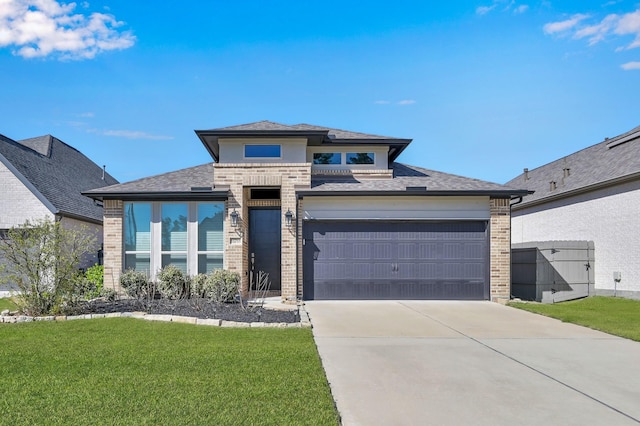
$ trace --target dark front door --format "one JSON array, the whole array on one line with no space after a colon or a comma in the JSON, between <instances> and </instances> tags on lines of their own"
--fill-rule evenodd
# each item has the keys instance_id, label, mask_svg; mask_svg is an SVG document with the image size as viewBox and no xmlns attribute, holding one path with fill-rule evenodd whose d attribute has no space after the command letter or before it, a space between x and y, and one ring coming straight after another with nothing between
<instances>
[{"instance_id":1,"label":"dark front door","mask_svg":"<svg viewBox=\"0 0 640 426\"><path fill-rule=\"evenodd\" d=\"M281 290L281 219L280 208L275 209L265 208L255 208L249 210L249 268L253 278L251 282L255 283L258 271L263 271L269 274L269 279L271 283L270 290Z\"/></svg>"}]
</instances>

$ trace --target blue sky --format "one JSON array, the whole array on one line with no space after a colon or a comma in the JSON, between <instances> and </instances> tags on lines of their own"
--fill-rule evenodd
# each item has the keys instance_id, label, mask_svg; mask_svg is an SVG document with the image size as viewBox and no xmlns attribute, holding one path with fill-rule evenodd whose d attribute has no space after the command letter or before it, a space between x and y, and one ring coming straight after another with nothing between
<instances>
[{"instance_id":1,"label":"blue sky","mask_svg":"<svg viewBox=\"0 0 640 426\"><path fill-rule=\"evenodd\" d=\"M525 166L531 169L640 125L640 4L632 1L528 1L488 0L445 2L411 1L234 1L149 2L114 0L63 3L50 0L0 0L0 133L16 140L50 133L80 150L122 182L212 161L192 131L266 120L289 124L306 123L415 140L398 161L432 169L502 183L518 175Z\"/></svg>"}]
</instances>

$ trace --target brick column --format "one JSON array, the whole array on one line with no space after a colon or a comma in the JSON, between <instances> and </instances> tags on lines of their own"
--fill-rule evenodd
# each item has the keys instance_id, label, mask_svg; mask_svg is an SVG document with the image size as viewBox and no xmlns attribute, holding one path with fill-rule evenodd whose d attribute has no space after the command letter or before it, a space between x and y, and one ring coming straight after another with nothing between
<instances>
[{"instance_id":1,"label":"brick column","mask_svg":"<svg viewBox=\"0 0 640 426\"><path fill-rule=\"evenodd\" d=\"M511 294L511 258L510 235L511 230L510 225L510 199L502 199L492 198L490 201L490 296L492 301L497 301L501 299L509 299Z\"/></svg>"},{"instance_id":2,"label":"brick column","mask_svg":"<svg viewBox=\"0 0 640 426\"><path fill-rule=\"evenodd\" d=\"M104 264L104 284L105 288L110 288L119 291L121 290L119 280L123 267L123 204L122 200L105 200L103 212L104 218L103 224Z\"/></svg>"}]
</instances>

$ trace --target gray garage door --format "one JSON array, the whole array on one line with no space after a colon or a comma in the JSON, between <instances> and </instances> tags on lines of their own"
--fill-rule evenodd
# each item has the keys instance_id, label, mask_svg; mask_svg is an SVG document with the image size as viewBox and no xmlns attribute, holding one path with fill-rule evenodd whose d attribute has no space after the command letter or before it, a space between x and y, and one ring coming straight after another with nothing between
<instances>
[{"instance_id":1,"label":"gray garage door","mask_svg":"<svg viewBox=\"0 0 640 426\"><path fill-rule=\"evenodd\" d=\"M415 299L484 300L489 298L488 257L488 235L486 222L321 222L309 221L304 223L303 244L304 266L304 298L308 300L367 299Z\"/></svg>"}]
</instances>

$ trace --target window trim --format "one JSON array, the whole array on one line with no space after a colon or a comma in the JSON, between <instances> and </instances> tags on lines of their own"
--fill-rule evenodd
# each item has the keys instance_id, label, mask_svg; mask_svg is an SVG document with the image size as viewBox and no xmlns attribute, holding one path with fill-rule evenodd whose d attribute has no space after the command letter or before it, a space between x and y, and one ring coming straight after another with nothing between
<instances>
[{"instance_id":1,"label":"window trim","mask_svg":"<svg viewBox=\"0 0 640 426\"><path fill-rule=\"evenodd\" d=\"M225 239L227 223L225 217L226 203L218 200L174 201L126 201L125 204L150 204L151 208L150 223L150 251L127 251L123 240L122 253L122 262L123 270L126 266L126 255L144 254L149 256L149 275L151 279L155 279L157 273L162 267L162 255L186 255L186 268L188 276L194 276L198 274L199 268L198 261L201 254L220 255L224 266L225 252ZM162 250L162 206L166 204L187 204L187 251L170 251ZM221 204L223 217L221 233L222 237L222 250L214 250L200 251L198 244L198 207L202 204ZM126 212L126 207L123 211L123 224L122 231L124 240L126 222L125 218Z\"/></svg>"},{"instance_id":2,"label":"window trim","mask_svg":"<svg viewBox=\"0 0 640 426\"><path fill-rule=\"evenodd\" d=\"M342 165L345 164L344 161L344 152L339 151L336 151L332 152L312 152L312 156L311 161L313 166L318 167L318 166L322 167L326 167ZM335 156L336 154L339 158L339 162L337 163L316 163L315 160L315 156L317 155L321 155L323 154L331 154Z\"/></svg>"},{"instance_id":3,"label":"window trim","mask_svg":"<svg viewBox=\"0 0 640 426\"><path fill-rule=\"evenodd\" d=\"M252 143L243 144L243 159L248 160L253 160L258 159L256 160L275 159L282 159L282 144L278 144L266 143L262 144ZM247 147L256 147L259 146L263 146L278 147L278 156L247 156Z\"/></svg>"},{"instance_id":4,"label":"window trim","mask_svg":"<svg viewBox=\"0 0 640 426\"><path fill-rule=\"evenodd\" d=\"M345 152L345 164L349 166L369 166L376 165L376 153L371 151L367 152ZM372 162L370 163L349 163L349 156L352 155L357 155L360 154L366 154L372 157Z\"/></svg>"},{"instance_id":5,"label":"window trim","mask_svg":"<svg viewBox=\"0 0 640 426\"><path fill-rule=\"evenodd\" d=\"M123 253L122 262L123 270L129 269L126 263L127 255L149 255L149 269L148 274L153 276L153 268L154 270L152 251L153 253L154 229L153 224L154 210L153 203L145 201L136 202L130 201L126 201L123 205L123 210L122 243ZM149 250L126 250L126 225L127 205L130 204L148 204L150 208L149 215L150 220L149 227Z\"/></svg>"}]
</instances>

